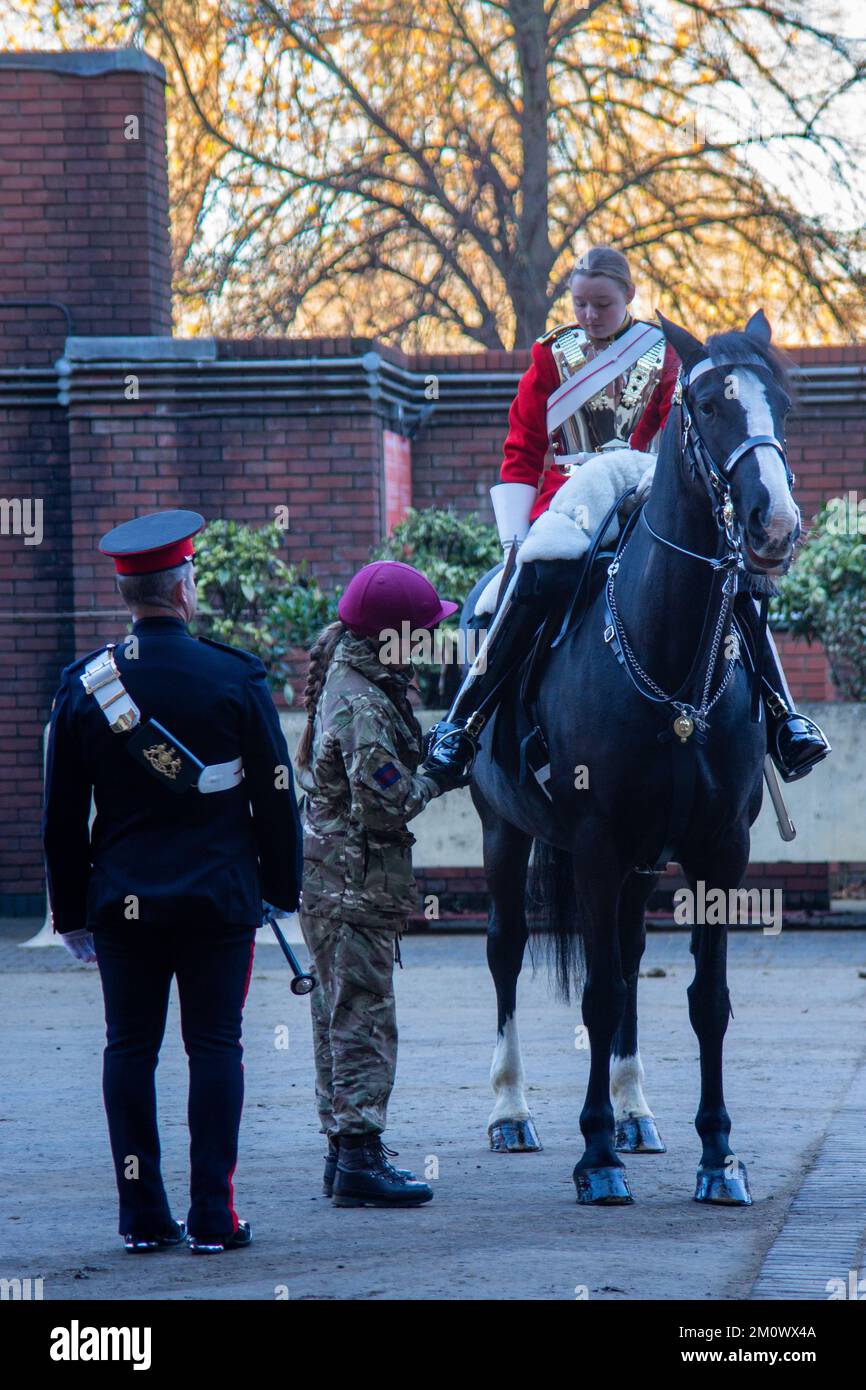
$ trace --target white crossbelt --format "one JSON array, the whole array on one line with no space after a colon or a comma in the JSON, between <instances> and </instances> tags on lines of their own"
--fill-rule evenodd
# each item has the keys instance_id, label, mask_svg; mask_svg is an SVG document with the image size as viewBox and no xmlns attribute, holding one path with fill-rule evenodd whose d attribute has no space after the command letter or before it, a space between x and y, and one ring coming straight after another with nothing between
<instances>
[{"instance_id":1,"label":"white crossbelt","mask_svg":"<svg viewBox=\"0 0 866 1390\"><path fill-rule=\"evenodd\" d=\"M549 437L589 399L603 390L618 376L624 373L647 351L663 338L662 330L654 325L637 322L599 354L585 363L576 373L562 381L548 399L546 417L547 430Z\"/></svg>"},{"instance_id":2,"label":"white crossbelt","mask_svg":"<svg viewBox=\"0 0 866 1390\"><path fill-rule=\"evenodd\" d=\"M80 677L84 690L93 696L106 718L112 731L116 733L127 732L141 723L141 712L123 685L114 657L112 645L88 663ZM205 766L199 776L197 790L204 795L231 789L243 780L242 758L238 757L227 762Z\"/></svg>"}]
</instances>

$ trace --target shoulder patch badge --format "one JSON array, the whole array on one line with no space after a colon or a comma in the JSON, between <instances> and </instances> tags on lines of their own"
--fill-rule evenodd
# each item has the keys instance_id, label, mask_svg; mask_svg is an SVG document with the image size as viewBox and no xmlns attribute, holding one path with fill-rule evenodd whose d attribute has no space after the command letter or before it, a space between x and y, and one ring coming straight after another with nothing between
<instances>
[{"instance_id":1,"label":"shoulder patch badge","mask_svg":"<svg viewBox=\"0 0 866 1390\"><path fill-rule=\"evenodd\" d=\"M401 778L401 774L393 762L388 762L376 770L373 774L374 779L378 784L384 788L389 787Z\"/></svg>"}]
</instances>

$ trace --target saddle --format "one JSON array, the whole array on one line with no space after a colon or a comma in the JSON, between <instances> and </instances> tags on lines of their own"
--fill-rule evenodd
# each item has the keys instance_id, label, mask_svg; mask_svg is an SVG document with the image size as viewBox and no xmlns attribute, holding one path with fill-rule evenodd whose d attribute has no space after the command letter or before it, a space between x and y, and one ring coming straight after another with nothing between
<instances>
[{"instance_id":1,"label":"saddle","mask_svg":"<svg viewBox=\"0 0 866 1390\"><path fill-rule=\"evenodd\" d=\"M602 548L602 540L623 501L637 489L630 487L617 499L594 532L589 548L583 557L576 585L571 594L566 593L551 605L514 677L519 680L518 698L519 714L517 729L529 727L520 737L517 773L519 784L529 786L535 785L550 800L547 784L550 776L549 754L538 705L538 691L549 653L580 629L588 611L604 584L607 570L613 551ZM498 762L508 762L503 756L501 721L497 718L494 722L500 726L498 740L494 729L494 755Z\"/></svg>"}]
</instances>

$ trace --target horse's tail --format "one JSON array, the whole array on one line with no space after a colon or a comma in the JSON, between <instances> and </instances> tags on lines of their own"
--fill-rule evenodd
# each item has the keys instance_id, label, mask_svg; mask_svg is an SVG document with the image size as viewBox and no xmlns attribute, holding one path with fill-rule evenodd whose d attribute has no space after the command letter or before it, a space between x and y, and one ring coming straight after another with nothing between
<instances>
[{"instance_id":1,"label":"horse's tail","mask_svg":"<svg viewBox=\"0 0 866 1390\"><path fill-rule=\"evenodd\" d=\"M538 956L543 957L554 978L557 993L566 1002L570 1000L572 992L579 995L582 991L585 974L583 919L581 905L576 895L573 868L573 855L537 839L533 843L527 878L526 899L527 919L530 935L530 956L534 967L538 962Z\"/></svg>"}]
</instances>

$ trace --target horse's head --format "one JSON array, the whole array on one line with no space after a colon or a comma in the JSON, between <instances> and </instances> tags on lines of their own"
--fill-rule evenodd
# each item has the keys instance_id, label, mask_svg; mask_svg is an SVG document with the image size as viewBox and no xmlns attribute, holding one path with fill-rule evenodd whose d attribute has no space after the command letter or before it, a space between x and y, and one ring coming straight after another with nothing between
<instances>
[{"instance_id":1,"label":"horse's head","mask_svg":"<svg viewBox=\"0 0 866 1390\"><path fill-rule=\"evenodd\" d=\"M800 531L800 514L791 492L792 480L784 448L784 420L791 405L784 366L771 344L771 329L762 309L753 315L742 332L734 331L711 336L704 345L686 330L658 315L666 338L681 358L682 424L689 426L690 440L686 459L717 497L728 489L746 568L755 575L778 576L788 569Z\"/></svg>"}]
</instances>

